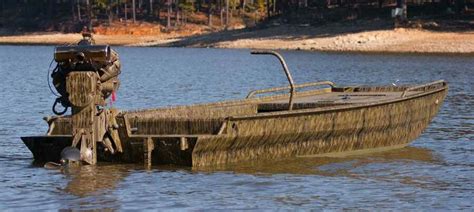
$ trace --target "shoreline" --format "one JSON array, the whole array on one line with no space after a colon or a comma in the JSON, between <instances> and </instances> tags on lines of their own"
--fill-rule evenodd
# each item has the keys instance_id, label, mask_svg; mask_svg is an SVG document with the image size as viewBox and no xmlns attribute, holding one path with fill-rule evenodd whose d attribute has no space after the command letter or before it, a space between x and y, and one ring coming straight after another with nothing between
<instances>
[{"instance_id":1,"label":"shoreline","mask_svg":"<svg viewBox=\"0 0 474 212\"><path fill-rule=\"evenodd\" d=\"M291 49L273 48L271 49L266 49L264 50L287 51L293 51L310 52L330 54L354 54L365 55L401 55L424 56L442 56L465 57L474 57L474 52L415 52L417 51L411 52L403 51L399 52L395 51L368 51L346 50L317 50L295 49ZM167 46L145 46L141 45L137 46L133 45L112 45L114 46L123 47L146 48L151 48L155 47L160 48L184 48L205 49L209 48L214 49L233 49L248 50L254 48L235 48L213 47L189 47ZM56 44L34 43L0 43L0 47L3 46L50 46L54 47L63 44Z\"/></svg>"},{"instance_id":2,"label":"shoreline","mask_svg":"<svg viewBox=\"0 0 474 212\"><path fill-rule=\"evenodd\" d=\"M358 27L337 26L311 27L285 26L278 26L261 29L245 29L181 36L176 33L140 36L136 35L94 35L97 44L108 44L114 46L157 47L180 47L205 48L252 49L285 50L308 51L332 53L393 54L445 55L459 55L470 56L474 55L474 30L468 30L456 32L448 31L433 31L422 29L382 29L368 30ZM61 45L74 44L81 38L81 34L44 33L26 35L0 36L0 45ZM342 27L346 31L341 31Z\"/></svg>"}]
</instances>

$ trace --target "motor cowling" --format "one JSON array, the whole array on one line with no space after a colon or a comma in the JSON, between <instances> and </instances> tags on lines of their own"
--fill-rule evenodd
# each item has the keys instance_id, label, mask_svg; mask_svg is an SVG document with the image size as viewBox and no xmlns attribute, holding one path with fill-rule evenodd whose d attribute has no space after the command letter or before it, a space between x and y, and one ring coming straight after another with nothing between
<instances>
[{"instance_id":1,"label":"motor cowling","mask_svg":"<svg viewBox=\"0 0 474 212\"><path fill-rule=\"evenodd\" d=\"M120 85L118 77L121 71L120 63L118 54L107 45L100 45L96 46L88 45L79 46L65 46L57 47L55 50L54 58L57 63L57 66L51 75L54 87L61 96L56 101L54 107L58 102L64 107L70 107L74 105L71 101L70 97L72 94L68 92L67 85L67 77L72 72L92 72L96 74L97 81L94 89L96 92L101 94L100 99L97 103L102 106L106 106L106 99L110 97L113 93L117 91ZM53 106L53 111L58 115L63 115L58 113Z\"/></svg>"}]
</instances>

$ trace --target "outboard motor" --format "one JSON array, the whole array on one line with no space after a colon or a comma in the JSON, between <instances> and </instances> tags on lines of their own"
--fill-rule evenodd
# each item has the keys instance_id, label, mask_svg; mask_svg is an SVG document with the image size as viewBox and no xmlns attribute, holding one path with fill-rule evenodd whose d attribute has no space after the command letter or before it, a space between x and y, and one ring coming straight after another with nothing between
<instances>
[{"instance_id":1,"label":"outboard motor","mask_svg":"<svg viewBox=\"0 0 474 212\"><path fill-rule=\"evenodd\" d=\"M118 127L115 120L116 110L106 108L109 96L115 101L115 93L118 89L120 84L118 77L120 73L120 65L118 54L107 45L93 45L92 34L83 31L83 39L75 46L60 46L55 49L54 60L58 63L51 75L53 84L60 96L55 100L52 111L56 114L60 116L65 114L70 107L71 109L71 114L70 118L72 134L72 143L71 147L77 147L80 142L80 160L89 164L95 164L97 160L97 143L101 143L107 151L113 154L117 151L122 152L121 145L117 130ZM58 110L59 105L63 107L63 110ZM54 127L49 120L50 128Z\"/></svg>"}]
</instances>

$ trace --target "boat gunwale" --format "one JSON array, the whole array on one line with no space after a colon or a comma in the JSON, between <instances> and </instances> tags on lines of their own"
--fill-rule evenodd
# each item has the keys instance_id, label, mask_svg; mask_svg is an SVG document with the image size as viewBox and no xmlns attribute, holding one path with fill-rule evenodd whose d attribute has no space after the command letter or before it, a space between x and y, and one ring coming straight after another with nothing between
<instances>
[{"instance_id":1,"label":"boat gunwale","mask_svg":"<svg viewBox=\"0 0 474 212\"><path fill-rule=\"evenodd\" d=\"M442 87L432 90L430 90L407 96L367 103L349 104L342 104L331 107L317 108L310 108L287 111L289 110L271 112L259 113L250 115L236 116L227 116L226 119L237 120L241 120L257 118L276 117L284 115L296 115L328 111L335 111L365 107L369 107L403 101L416 98L438 92L449 88L445 80L438 80L430 83L437 82L442 83ZM162 107L149 109L122 111L119 114L125 118L136 115L138 113L156 112L162 110L166 110L183 109L197 107L230 107L255 103L264 103L265 101L283 99L289 96L289 94L281 94L279 95L275 95L249 99L240 99L206 103L201 103L186 105L179 105ZM313 90L298 92L297 93L299 97L305 96L309 96L315 93L325 94L326 93L332 93L330 88L322 88ZM378 87L376 86L370 86L367 88L374 87ZM414 86L420 86L419 84Z\"/></svg>"},{"instance_id":2,"label":"boat gunwale","mask_svg":"<svg viewBox=\"0 0 474 212\"><path fill-rule=\"evenodd\" d=\"M249 115L229 117L230 121L246 120L266 118L284 117L320 113L349 110L372 107L384 105L406 101L441 92L448 89L448 84L444 81L442 81L443 85L441 88L434 89L403 97L393 98L394 99L383 100L375 102L355 104L349 104L345 105L343 104L331 107L302 109L289 111L288 110L284 111L269 112L263 113L258 113L254 115Z\"/></svg>"},{"instance_id":3,"label":"boat gunwale","mask_svg":"<svg viewBox=\"0 0 474 212\"><path fill-rule=\"evenodd\" d=\"M278 94L280 95L275 95L246 99L237 99L220 101L216 102L200 103L185 105L171 105L162 107L146 109L139 109L122 111L118 114L122 116L132 116L141 113L157 112L161 110L171 110L184 109L196 107L231 107L250 104L260 103L264 103L267 101L284 99L289 97L289 94ZM365 107L375 103L359 103L357 104L349 104L345 105L343 104L332 107L318 108L311 108L288 111L289 110L271 112L252 114L253 115L233 116L229 116L224 118L240 119L244 119L248 117L274 115L287 114L293 114L313 112L324 110L339 109L351 106L356 107L362 106ZM435 92L439 90L448 89L446 81L442 80L438 80L425 84L415 84L414 86L416 87L429 84L438 83L442 83L444 87L433 90L425 91L417 94L376 102L376 104L387 104L384 102L389 102L400 101L417 97L420 95L427 94L431 92ZM334 92L332 88L342 88L346 87L361 88L361 84L356 86L351 86L335 87L316 89L306 91L296 92L296 97L301 97ZM395 86L397 87L409 89L413 87L407 87L408 85ZM367 85L367 88L376 87L378 85L372 85L374 86ZM339 92L343 94L347 92ZM398 91L403 93L405 91ZM326 82L325 80L320 82Z\"/></svg>"}]
</instances>

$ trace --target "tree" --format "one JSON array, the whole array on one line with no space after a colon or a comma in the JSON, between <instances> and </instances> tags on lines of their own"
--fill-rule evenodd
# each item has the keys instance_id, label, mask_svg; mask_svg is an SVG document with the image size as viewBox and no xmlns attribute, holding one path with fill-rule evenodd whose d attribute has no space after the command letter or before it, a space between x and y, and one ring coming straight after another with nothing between
<instances>
[{"instance_id":1,"label":"tree","mask_svg":"<svg viewBox=\"0 0 474 212\"><path fill-rule=\"evenodd\" d=\"M125 23L127 23L128 17L128 10L127 3L125 0L124 5L124 13Z\"/></svg>"},{"instance_id":2,"label":"tree","mask_svg":"<svg viewBox=\"0 0 474 212\"><path fill-rule=\"evenodd\" d=\"M211 27L212 27L212 14L213 10L212 5L212 1L210 0L208 0L207 8L208 16L208 26Z\"/></svg>"},{"instance_id":3,"label":"tree","mask_svg":"<svg viewBox=\"0 0 474 212\"><path fill-rule=\"evenodd\" d=\"M270 6L270 0L266 0L266 7L267 13L267 17L270 18L271 16L270 11L271 13Z\"/></svg>"},{"instance_id":4,"label":"tree","mask_svg":"<svg viewBox=\"0 0 474 212\"><path fill-rule=\"evenodd\" d=\"M116 17L119 17L119 12L120 4L120 0L116 0L116 8L115 6L116 10Z\"/></svg>"},{"instance_id":5,"label":"tree","mask_svg":"<svg viewBox=\"0 0 474 212\"><path fill-rule=\"evenodd\" d=\"M52 0L47 0L47 18L51 20L53 18L52 15L53 17L54 1Z\"/></svg>"},{"instance_id":6,"label":"tree","mask_svg":"<svg viewBox=\"0 0 474 212\"><path fill-rule=\"evenodd\" d=\"M171 18L172 8L172 4L171 0L167 0L167 28L169 29L171 26Z\"/></svg>"},{"instance_id":7,"label":"tree","mask_svg":"<svg viewBox=\"0 0 474 212\"><path fill-rule=\"evenodd\" d=\"M90 0L86 0L87 15L88 17L88 29L91 30L92 30L92 11L91 7Z\"/></svg>"},{"instance_id":8,"label":"tree","mask_svg":"<svg viewBox=\"0 0 474 212\"><path fill-rule=\"evenodd\" d=\"M226 2L225 7L226 11L225 14L226 12L225 24L225 28L227 29L229 25L229 0L224 0L226 1L225 4Z\"/></svg>"},{"instance_id":9,"label":"tree","mask_svg":"<svg viewBox=\"0 0 474 212\"><path fill-rule=\"evenodd\" d=\"M175 0L175 26L178 26L180 17L179 8L179 0Z\"/></svg>"},{"instance_id":10,"label":"tree","mask_svg":"<svg viewBox=\"0 0 474 212\"><path fill-rule=\"evenodd\" d=\"M70 0L71 7L71 11L72 19L73 21L77 21L76 13L75 8L75 0Z\"/></svg>"},{"instance_id":11,"label":"tree","mask_svg":"<svg viewBox=\"0 0 474 212\"><path fill-rule=\"evenodd\" d=\"M111 6L112 3L110 2L113 0L96 0L96 5L99 9L104 10L105 10L108 18L109 25L112 24L113 18L113 16Z\"/></svg>"},{"instance_id":12,"label":"tree","mask_svg":"<svg viewBox=\"0 0 474 212\"><path fill-rule=\"evenodd\" d=\"M153 15L153 0L149 0L149 8L148 13L149 17L152 17Z\"/></svg>"},{"instance_id":13,"label":"tree","mask_svg":"<svg viewBox=\"0 0 474 212\"><path fill-rule=\"evenodd\" d=\"M76 0L77 10L78 21L81 21L82 23L81 11L80 7L80 3L79 0Z\"/></svg>"},{"instance_id":14,"label":"tree","mask_svg":"<svg viewBox=\"0 0 474 212\"><path fill-rule=\"evenodd\" d=\"M132 9L133 23L137 22L136 21L136 4L135 0L132 0Z\"/></svg>"},{"instance_id":15,"label":"tree","mask_svg":"<svg viewBox=\"0 0 474 212\"><path fill-rule=\"evenodd\" d=\"M276 10L277 0L273 0L272 2L273 6L272 4L273 8L273 15L277 14L276 13ZM306 7L308 2L307 0L306 0L305 1Z\"/></svg>"}]
</instances>

